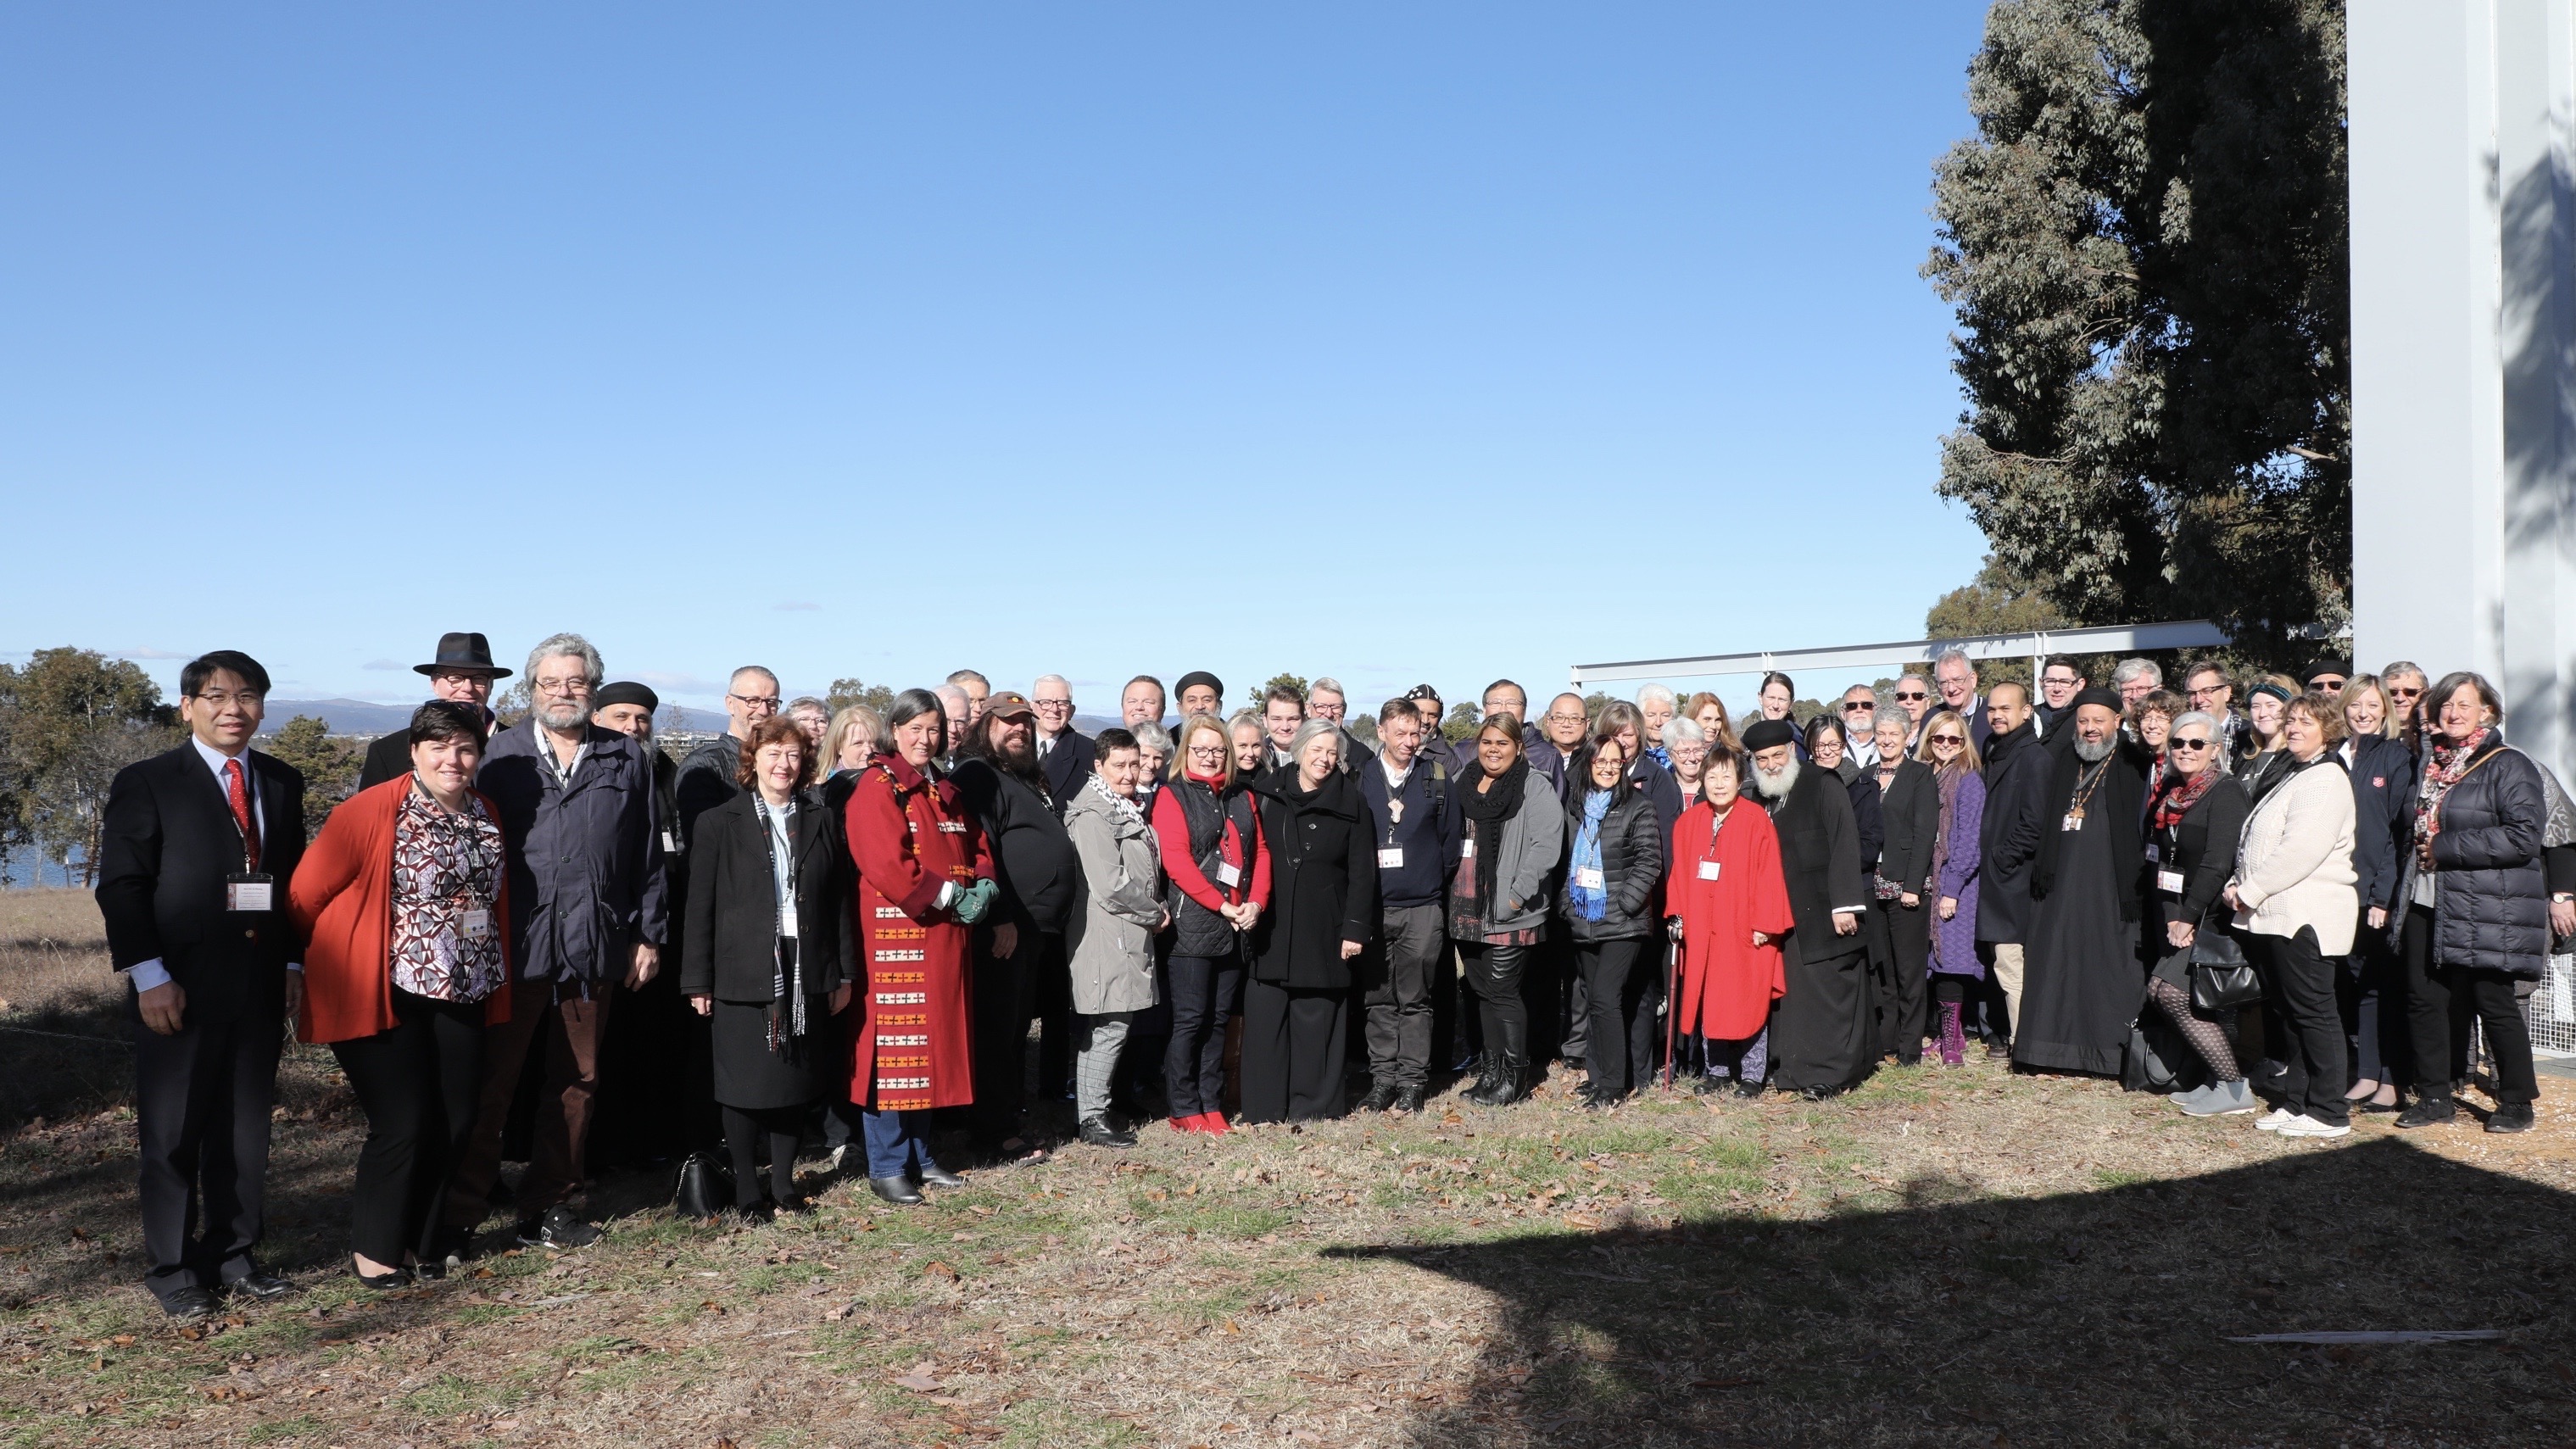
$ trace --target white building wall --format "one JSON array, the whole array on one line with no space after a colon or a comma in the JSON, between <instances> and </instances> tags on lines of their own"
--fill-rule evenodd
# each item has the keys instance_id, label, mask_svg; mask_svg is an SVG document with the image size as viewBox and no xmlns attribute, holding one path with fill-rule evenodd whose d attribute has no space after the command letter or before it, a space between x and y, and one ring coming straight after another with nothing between
<instances>
[{"instance_id":1,"label":"white building wall","mask_svg":"<svg viewBox=\"0 0 2576 1449\"><path fill-rule=\"evenodd\" d=\"M2459 667L2486 672L2506 693L2514 739L2575 780L2569 706L2576 701L2576 261L2576 192L2571 192L2571 133L2576 133L2576 0L2351 0L2347 10L2350 95L2356 667L2371 671L2398 657L2415 660L2435 676Z\"/></svg>"}]
</instances>

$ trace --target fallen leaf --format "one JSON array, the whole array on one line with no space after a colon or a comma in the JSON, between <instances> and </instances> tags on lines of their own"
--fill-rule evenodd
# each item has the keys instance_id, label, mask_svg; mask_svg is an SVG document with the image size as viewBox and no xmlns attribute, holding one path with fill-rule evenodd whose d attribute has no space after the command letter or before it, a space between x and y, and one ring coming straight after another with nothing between
<instances>
[{"instance_id":1,"label":"fallen leaf","mask_svg":"<svg viewBox=\"0 0 2576 1449\"><path fill-rule=\"evenodd\" d=\"M925 1276L941 1277L951 1282L960 1281L960 1275L954 1267L944 1261L932 1260L924 1265L923 1272Z\"/></svg>"},{"instance_id":2,"label":"fallen leaf","mask_svg":"<svg viewBox=\"0 0 2576 1449\"><path fill-rule=\"evenodd\" d=\"M929 1375L918 1373L911 1373L893 1379L895 1385L917 1392L928 1394L938 1392L942 1387L941 1383Z\"/></svg>"},{"instance_id":3,"label":"fallen leaf","mask_svg":"<svg viewBox=\"0 0 2576 1449\"><path fill-rule=\"evenodd\" d=\"M119 1334L112 1337L111 1342L115 1345L121 1347L131 1346L137 1341L133 1334Z\"/></svg>"}]
</instances>

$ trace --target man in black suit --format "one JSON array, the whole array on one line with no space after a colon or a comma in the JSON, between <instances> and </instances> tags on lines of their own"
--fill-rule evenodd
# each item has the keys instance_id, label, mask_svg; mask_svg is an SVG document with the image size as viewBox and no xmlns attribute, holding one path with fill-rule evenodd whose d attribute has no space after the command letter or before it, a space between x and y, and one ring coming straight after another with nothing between
<instances>
[{"instance_id":1,"label":"man in black suit","mask_svg":"<svg viewBox=\"0 0 2576 1449\"><path fill-rule=\"evenodd\" d=\"M1073 727L1074 704L1069 684L1063 676L1051 674L1039 677L1033 686L1031 702L1035 720L1035 746L1039 753L1040 771L1047 783L1050 803L1060 814L1063 805L1092 773L1095 759L1093 741Z\"/></svg>"},{"instance_id":2,"label":"man in black suit","mask_svg":"<svg viewBox=\"0 0 2576 1449\"><path fill-rule=\"evenodd\" d=\"M285 1021L301 1002L301 943L287 910L286 890L303 848L303 779L295 769L248 747L263 719L269 676L249 655L223 649L194 660L182 670L180 707L189 742L118 772L104 810L98 899L114 965L129 980L136 1016L137 1118L146 1285L172 1317L191 1318L216 1312L219 1289L254 1298L280 1297L292 1287L258 1263L273 1092Z\"/></svg>"},{"instance_id":3,"label":"man in black suit","mask_svg":"<svg viewBox=\"0 0 2576 1449\"><path fill-rule=\"evenodd\" d=\"M497 724L488 703L496 679L511 676L512 670L495 665L485 634L450 631L442 636L434 661L415 666L415 671L430 678L433 699L466 704L482 710L487 737ZM358 788L362 790L411 773L413 767L408 730L397 729L374 740L366 754Z\"/></svg>"},{"instance_id":4,"label":"man in black suit","mask_svg":"<svg viewBox=\"0 0 2576 1449\"><path fill-rule=\"evenodd\" d=\"M1940 652L1934 661L1933 684L1942 706L1960 713L1967 723L1972 743L1982 753L1994 729L1986 700L1978 694L1978 675L1973 663L1961 648L1951 647Z\"/></svg>"}]
</instances>

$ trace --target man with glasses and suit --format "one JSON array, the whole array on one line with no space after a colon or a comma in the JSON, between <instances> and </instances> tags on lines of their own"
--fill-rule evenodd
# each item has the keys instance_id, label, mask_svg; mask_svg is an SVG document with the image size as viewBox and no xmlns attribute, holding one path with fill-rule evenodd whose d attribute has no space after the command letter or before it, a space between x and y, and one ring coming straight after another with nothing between
<instances>
[{"instance_id":1,"label":"man with glasses and suit","mask_svg":"<svg viewBox=\"0 0 2576 1449\"><path fill-rule=\"evenodd\" d=\"M1080 733L1073 724L1075 706L1068 681L1062 675L1046 674L1034 681L1030 702L1035 723L1034 743L1039 753L1040 770L1047 784L1051 804L1058 810L1091 776L1095 753L1091 738Z\"/></svg>"},{"instance_id":2,"label":"man with glasses and suit","mask_svg":"<svg viewBox=\"0 0 2576 1449\"><path fill-rule=\"evenodd\" d=\"M1846 755L1862 771L1875 771L1879 761L1874 732L1874 716L1879 702L1870 685L1856 684L1846 690L1839 707L1838 725L1842 733Z\"/></svg>"},{"instance_id":3,"label":"man with glasses and suit","mask_svg":"<svg viewBox=\"0 0 2576 1449\"><path fill-rule=\"evenodd\" d=\"M223 649L193 660L182 670L180 711L190 736L180 747L119 771L103 812L98 899L115 968L127 978L139 1026L134 1045L145 1283L168 1315L186 1320L215 1313L219 1291L260 1300L285 1295L292 1287L258 1263L273 1093L285 1022L301 1003L301 943L287 909L286 889L304 848L302 777L296 770L248 746L262 724L269 677L257 660Z\"/></svg>"},{"instance_id":4,"label":"man with glasses and suit","mask_svg":"<svg viewBox=\"0 0 2576 1449\"><path fill-rule=\"evenodd\" d=\"M469 705L481 712L487 737L497 726L488 702L498 679L512 676L512 670L495 665L485 634L470 632L449 632L442 635L433 661L415 666L415 671L430 678L431 698ZM377 738L366 751L358 788L364 790L413 772L409 731L400 727Z\"/></svg>"},{"instance_id":5,"label":"man with glasses and suit","mask_svg":"<svg viewBox=\"0 0 2576 1449\"><path fill-rule=\"evenodd\" d=\"M1983 751L1992 732L1986 701L1979 696L1977 671L1964 650L1954 646L1941 651L1935 658L1932 683L1944 706L1958 712L1968 723L1972 740L1978 750ZM1916 717L1918 726L1922 716L1918 713Z\"/></svg>"}]
</instances>

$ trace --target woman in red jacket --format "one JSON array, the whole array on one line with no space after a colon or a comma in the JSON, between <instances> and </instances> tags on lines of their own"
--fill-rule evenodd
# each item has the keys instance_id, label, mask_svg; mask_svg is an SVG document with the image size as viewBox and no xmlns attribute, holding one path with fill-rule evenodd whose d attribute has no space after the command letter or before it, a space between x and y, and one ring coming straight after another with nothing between
<instances>
[{"instance_id":1,"label":"woman in red jacket","mask_svg":"<svg viewBox=\"0 0 2576 1449\"><path fill-rule=\"evenodd\" d=\"M1245 962L1244 942L1268 901L1271 863L1262 841L1256 805L1234 761L1227 726L1210 713L1183 722L1168 785L1155 794L1151 817L1169 884L1175 939L1167 969L1172 1025L1164 1066L1170 1124L1178 1131L1221 1135L1229 1129L1223 1112L1224 1056L1228 1023L1241 989Z\"/></svg>"},{"instance_id":2,"label":"woman in red jacket","mask_svg":"<svg viewBox=\"0 0 2576 1449\"><path fill-rule=\"evenodd\" d=\"M962 1187L963 1181L937 1164L919 1130L927 1111L972 1103L968 970L971 927L991 910L996 896L993 861L977 820L933 762L946 737L945 714L935 694L914 688L899 696L845 806L846 836L860 879L853 895L862 971L849 1098L862 1108L870 1187L881 1199L901 1205L922 1201L916 1181ZM1013 926L997 925L997 948L1008 951L1004 936Z\"/></svg>"},{"instance_id":3,"label":"woman in red jacket","mask_svg":"<svg viewBox=\"0 0 2576 1449\"><path fill-rule=\"evenodd\" d=\"M1764 809L1743 807L1740 795L1745 759L1733 751L1712 747L1703 766L1702 797L1675 823L1667 879L1669 922L1683 948L1673 1018L1675 1031L1701 1042L1704 1072L1698 1090L1712 1091L1731 1074L1741 1095L1758 1096L1767 1072L1767 1026L1773 1004L1785 991L1780 941L1793 924L1774 826Z\"/></svg>"},{"instance_id":4,"label":"woman in red jacket","mask_svg":"<svg viewBox=\"0 0 2576 1449\"><path fill-rule=\"evenodd\" d=\"M447 1180L477 1117L484 1027L508 1020L510 1000L505 855L496 806L471 788L484 744L483 721L475 707L435 700L417 709L409 727L412 772L361 792L337 807L304 855L290 884L289 906L308 940L298 1038L331 1045L369 1120L352 1197L352 1267L362 1284L383 1289L442 1274L465 1242L440 1240Z\"/></svg>"}]
</instances>

